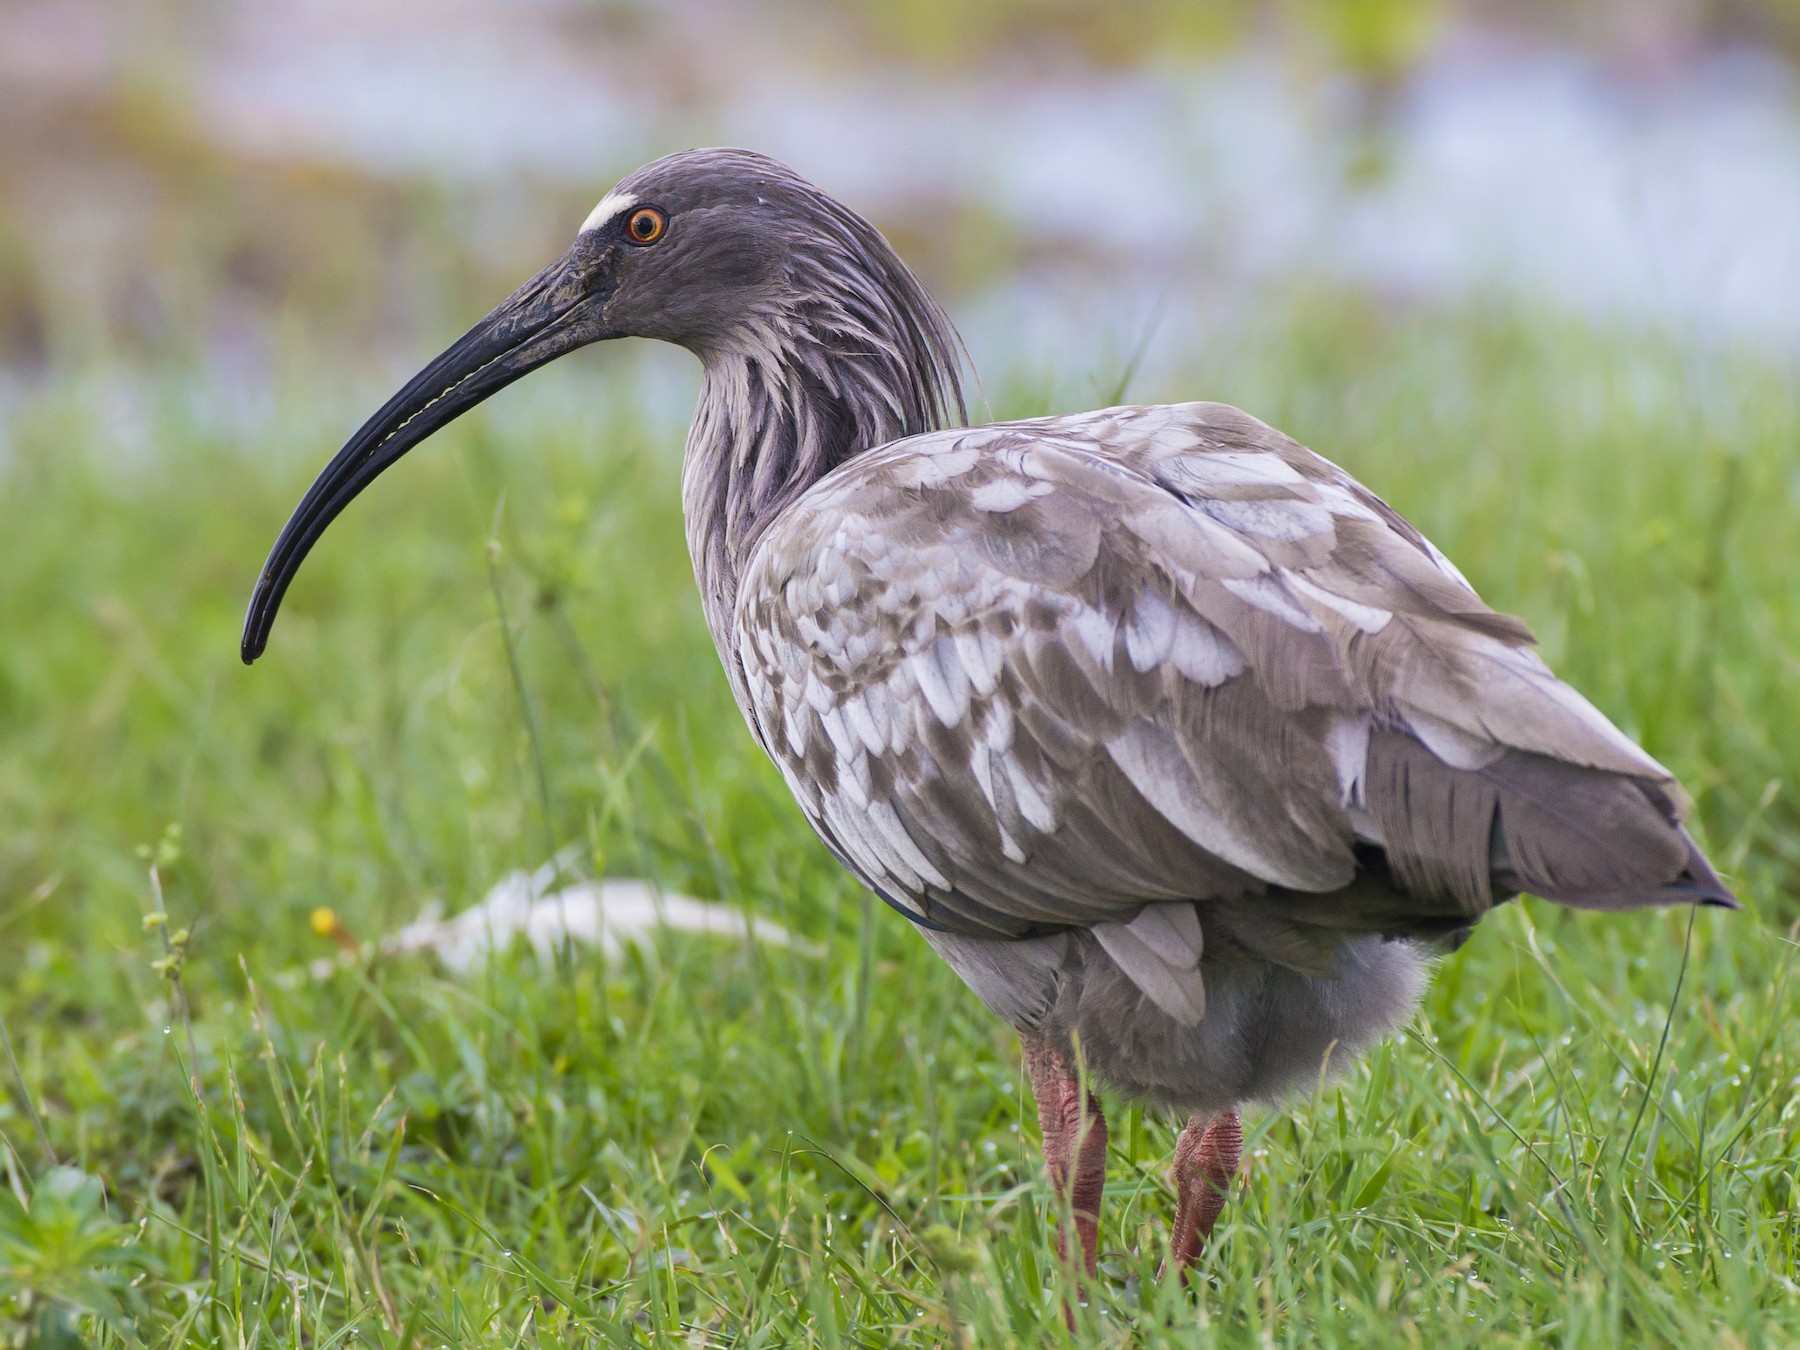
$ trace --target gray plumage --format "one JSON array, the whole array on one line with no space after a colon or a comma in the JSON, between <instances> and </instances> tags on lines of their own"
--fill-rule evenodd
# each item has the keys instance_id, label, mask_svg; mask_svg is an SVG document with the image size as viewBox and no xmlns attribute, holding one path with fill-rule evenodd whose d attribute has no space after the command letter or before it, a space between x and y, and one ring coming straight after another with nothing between
<instances>
[{"instance_id":1,"label":"gray plumage","mask_svg":"<svg viewBox=\"0 0 1800 1350\"><path fill-rule=\"evenodd\" d=\"M1456 938L1495 903L1522 890L1601 909L1725 896L1680 825L1674 780L1537 660L1518 622L1491 613L1432 547L1338 469L1233 408L1127 408L919 437L862 454L797 501L772 527L745 572L734 634L755 728L822 837L875 890L936 928L926 935L989 1003L1029 1031L1078 1032L1096 1074L1124 1089L1197 1110L1315 1080L1330 1045L1344 1058L1407 1015L1422 982L1423 943ZM1011 942L1060 929L1072 939L1008 959Z\"/></svg>"},{"instance_id":2,"label":"gray plumage","mask_svg":"<svg viewBox=\"0 0 1800 1350\"><path fill-rule=\"evenodd\" d=\"M683 476L689 540L710 626L752 729L832 853L922 930L987 1004L1025 1030L1079 1036L1095 1074L1128 1092L1203 1110L1317 1079L1329 1047L1341 1063L1409 1013L1423 982L1427 945L1456 938L1495 903L1523 891L1601 909L1729 898L1683 829L1675 780L1534 657L1525 625L1489 609L1429 541L1345 472L1235 408L1204 404L1116 409L963 430L934 430L959 404L953 329L876 231L779 166L740 151L703 151L648 166L618 189L646 201L701 196L752 218L750 247L714 266L766 268L754 321L685 337L706 368Z\"/></svg>"},{"instance_id":3,"label":"gray plumage","mask_svg":"<svg viewBox=\"0 0 1800 1350\"><path fill-rule=\"evenodd\" d=\"M1433 948L1457 941L1493 906L1526 891L1584 909L1734 901L1683 828L1684 799L1673 777L1544 665L1521 621L1492 611L1422 534L1340 468L1243 412L1215 403L1125 407L962 429L958 342L949 321L873 227L777 163L741 150L672 155L631 175L597 207L571 249L417 377L352 438L296 510L264 569L245 629L245 660L260 653L281 596L312 543L354 494L435 428L543 361L601 337L654 336L692 349L705 372L682 473L687 532L707 622L746 719L820 837L852 872L912 921L983 1001L1024 1033L1053 1176L1072 1179L1089 1267L1104 1156L1080 1121L1099 1118L1073 1077L1073 1041L1095 1076L1123 1091L1196 1112L1179 1150L1178 1263L1196 1258L1238 1157L1237 1103L1313 1082L1409 1015Z\"/></svg>"},{"instance_id":4,"label":"gray plumage","mask_svg":"<svg viewBox=\"0 0 1800 1350\"><path fill-rule=\"evenodd\" d=\"M1095 1074L1126 1092L1202 1111L1316 1080L1329 1052L1341 1062L1408 1015L1422 987L1425 953L1521 890L1595 909L1729 898L1684 831L1675 780L1534 656L1524 624L1490 610L1430 542L1336 466L1239 410L1215 404L1120 408L966 429L940 429L960 404L954 330L876 231L779 165L743 152L700 152L656 162L620 185L638 200L696 204L743 233L742 257L705 236L707 274L683 277L683 291L754 272L748 316L663 331L697 351L705 371L682 478L690 544L710 628L751 727L827 846L867 885L908 916L990 1007L1026 1031L1080 1039ZM668 299L649 284L637 304L662 316Z\"/></svg>"}]
</instances>

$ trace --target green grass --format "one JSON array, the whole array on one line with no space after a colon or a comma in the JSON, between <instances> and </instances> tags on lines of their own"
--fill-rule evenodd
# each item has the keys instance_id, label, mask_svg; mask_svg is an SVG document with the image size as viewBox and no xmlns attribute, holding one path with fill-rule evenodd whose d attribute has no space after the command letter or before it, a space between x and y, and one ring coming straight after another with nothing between
<instances>
[{"instance_id":1,"label":"green grass","mask_svg":"<svg viewBox=\"0 0 1800 1350\"><path fill-rule=\"evenodd\" d=\"M0 457L0 1000L20 1073L0 1064L8 1180L0 1199L0 1307L13 1342L214 1346L1052 1344L1067 1335L1018 1048L903 924L864 896L817 845L741 726L699 619L677 515L677 429L632 413L623 351L575 358L416 452L337 525L297 583L262 664L237 664L237 627L250 582L281 518L345 429L387 392L378 379L289 375L273 405L231 424L213 386L150 374L128 404L72 373L14 403ZM1416 1026L1312 1099L1249 1118L1248 1177L1193 1290L1153 1282L1172 1202L1163 1174L1172 1123L1116 1105L1103 1264L1074 1340L1105 1345L1800 1345L1800 1006L1794 967L1800 848L1800 408L1791 375L1741 356L1683 357L1649 340L1489 315L1388 317L1345 297L1321 299L1195 357L1189 377L1136 395L1233 399L1348 466L1433 534L1493 602L1532 621L1553 663L1682 775L1698 798L1700 831L1747 901L1742 914L1576 915L1533 902L1501 910L1442 969ZM677 939L609 966L589 951L541 964L521 949L462 979L419 959L378 960L314 981L307 963L332 952L308 917L328 905L359 939L396 929L433 897L460 909L503 873L573 844L593 871L642 876L776 918L824 944L827 955ZM1090 403L1086 378L1012 385L988 375L999 413Z\"/></svg>"}]
</instances>

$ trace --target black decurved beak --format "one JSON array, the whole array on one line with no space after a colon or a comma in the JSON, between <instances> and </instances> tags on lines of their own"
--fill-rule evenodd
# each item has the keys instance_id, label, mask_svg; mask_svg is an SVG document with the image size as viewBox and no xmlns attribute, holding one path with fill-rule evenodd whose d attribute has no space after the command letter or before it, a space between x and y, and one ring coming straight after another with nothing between
<instances>
[{"instance_id":1,"label":"black decurved beak","mask_svg":"<svg viewBox=\"0 0 1800 1350\"><path fill-rule=\"evenodd\" d=\"M602 311L612 288L584 241L513 294L414 377L352 436L312 484L280 533L261 571L247 612L241 643L241 659L249 665L262 653L285 592L314 543L356 495L411 448L488 397L534 369L581 346L619 334L607 330Z\"/></svg>"}]
</instances>

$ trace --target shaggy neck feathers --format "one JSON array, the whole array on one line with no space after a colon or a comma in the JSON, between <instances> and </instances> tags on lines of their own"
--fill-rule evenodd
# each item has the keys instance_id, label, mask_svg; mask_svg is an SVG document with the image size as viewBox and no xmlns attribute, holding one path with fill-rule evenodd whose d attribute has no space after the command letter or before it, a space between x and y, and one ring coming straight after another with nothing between
<instances>
[{"instance_id":1,"label":"shaggy neck feathers","mask_svg":"<svg viewBox=\"0 0 1800 1350\"><path fill-rule=\"evenodd\" d=\"M683 463L683 500L690 549L711 633L722 654L728 654L739 577L764 532L782 510L838 465L866 449L946 425L964 413L957 369L958 340L941 310L875 231L858 221L868 238L853 240L861 257L848 258L842 237L824 261L796 257L790 294L807 298L781 309L748 316L721 346L701 353L705 373Z\"/></svg>"}]
</instances>

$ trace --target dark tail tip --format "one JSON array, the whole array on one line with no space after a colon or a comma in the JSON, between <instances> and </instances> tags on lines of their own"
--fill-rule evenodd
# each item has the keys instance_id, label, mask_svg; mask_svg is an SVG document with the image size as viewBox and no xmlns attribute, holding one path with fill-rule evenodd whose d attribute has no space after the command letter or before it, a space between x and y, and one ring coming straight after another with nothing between
<instances>
[{"instance_id":1,"label":"dark tail tip","mask_svg":"<svg viewBox=\"0 0 1800 1350\"><path fill-rule=\"evenodd\" d=\"M1724 883L1687 830L1683 827L1679 830L1689 852L1687 868L1670 889L1689 892L1696 902L1706 906L1737 910L1742 907L1736 896Z\"/></svg>"}]
</instances>

